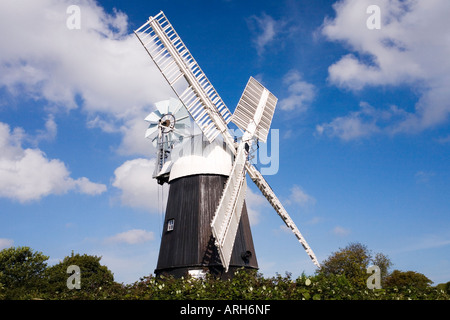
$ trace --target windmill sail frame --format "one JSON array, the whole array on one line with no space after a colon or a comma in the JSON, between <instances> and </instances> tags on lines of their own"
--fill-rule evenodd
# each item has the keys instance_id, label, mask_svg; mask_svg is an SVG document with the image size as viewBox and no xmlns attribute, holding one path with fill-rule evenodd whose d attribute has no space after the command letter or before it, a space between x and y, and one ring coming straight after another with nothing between
<instances>
[{"instance_id":1,"label":"windmill sail frame","mask_svg":"<svg viewBox=\"0 0 450 320\"><path fill-rule=\"evenodd\" d=\"M230 122L232 114L206 76L162 11L158 15L149 18L149 20L134 32L164 77L175 93L185 106L207 138L211 142L221 133L227 131L227 124Z\"/></svg>"},{"instance_id":2,"label":"windmill sail frame","mask_svg":"<svg viewBox=\"0 0 450 320\"><path fill-rule=\"evenodd\" d=\"M236 124L241 130L248 132L250 137L255 137L265 143L267 139L268 134L274 113L277 101L276 97L253 77L250 78L237 105L232 117L232 122Z\"/></svg>"},{"instance_id":3,"label":"windmill sail frame","mask_svg":"<svg viewBox=\"0 0 450 320\"><path fill-rule=\"evenodd\" d=\"M232 169L224 189L218 206L211 224L212 232L215 239L215 244L218 249L221 260L226 272L228 271L230 261L237 230L245 198L246 190L247 186L245 176L245 167L247 154L243 145L241 145L238 150Z\"/></svg>"},{"instance_id":4,"label":"windmill sail frame","mask_svg":"<svg viewBox=\"0 0 450 320\"><path fill-rule=\"evenodd\" d=\"M297 227L294 222L285 209L277 197L268 183L264 178L260 172L251 164L247 161L246 166L247 172L253 181L275 210L285 223L287 227L291 229L305 250L308 255L316 266L321 267L314 253Z\"/></svg>"}]
</instances>

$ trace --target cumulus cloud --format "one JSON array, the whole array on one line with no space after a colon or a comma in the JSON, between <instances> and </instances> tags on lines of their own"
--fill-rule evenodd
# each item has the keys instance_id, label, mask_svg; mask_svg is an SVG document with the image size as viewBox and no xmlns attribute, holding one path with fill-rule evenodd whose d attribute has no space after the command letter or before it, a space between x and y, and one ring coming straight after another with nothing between
<instances>
[{"instance_id":1,"label":"cumulus cloud","mask_svg":"<svg viewBox=\"0 0 450 320\"><path fill-rule=\"evenodd\" d=\"M161 205L165 205L167 201L167 192L164 193L164 198L160 199L158 197L159 193L158 188L165 188L157 184L156 180L152 178L152 176L155 166L155 159L151 159L137 158L138 159L128 160L115 170L114 175L113 186L120 190L120 202L124 205L136 208L146 209L151 211L157 213Z\"/></svg>"},{"instance_id":2,"label":"cumulus cloud","mask_svg":"<svg viewBox=\"0 0 450 320\"><path fill-rule=\"evenodd\" d=\"M283 83L287 86L287 96L283 98L279 101L279 107L283 110L287 111L304 112L308 109L309 105L315 97L315 89L314 85L302 80L300 73L296 70L292 70L286 74L283 79Z\"/></svg>"},{"instance_id":3,"label":"cumulus cloud","mask_svg":"<svg viewBox=\"0 0 450 320\"><path fill-rule=\"evenodd\" d=\"M447 36L450 31L450 22L448 15L450 3L445 0L422 1L408 0L404 1L396 0L343 0L333 4L337 16L325 19L321 32L328 40L341 42L351 51L329 67L329 81L336 86L356 91L372 86L396 86L407 85L420 95L413 112L403 112L401 117L383 127L376 126L382 132L396 133L401 132L416 132L445 123L450 113L450 59L450 43ZM329 127L352 127L357 131L362 130L363 135L374 131L373 122L362 123L357 113L350 116L339 118ZM381 10L381 28L372 30L367 27L366 23L369 16L366 11L370 5L378 5ZM342 137L347 138L352 134L344 129ZM325 127L318 127L319 132Z\"/></svg>"},{"instance_id":4,"label":"cumulus cloud","mask_svg":"<svg viewBox=\"0 0 450 320\"><path fill-rule=\"evenodd\" d=\"M333 234L334 234L341 237L344 237L350 234L350 229L345 228L341 226L337 226L332 230Z\"/></svg>"},{"instance_id":5,"label":"cumulus cloud","mask_svg":"<svg viewBox=\"0 0 450 320\"><path fill-rule=\"evenodd\" d=\"M259 56L262 56L265 51L267 46L273 41L274 41L277 34L280 30L281 24L270 16L264 13L260 16L253 15L248 19L248 23L251 30L255 33L255 37L253 41Z\"/></svg>"},{"instance_id":6,"label":"cumulus cloud","mask_svg":"<svg viewBox=\"0 0 450 320\"><path fill-rule=\"evenodd\" d=\"M316 126L316 129L319 134L325 134L331 136L336 136L346 141L372 136L374 134L384 132L389 134L393 134L397 132L397 129L391 127L391 123L397 119L403 119L406 113L406 112L393 105L388 109L384 110L375 108L366 102L362 101L359 106L360 110L349 113L348 115L336 118L329 123L324 123Z\"/></svg>"},{"instance_id":7,"label":"cumulus cloud","mask_svg":"<svg viewBox=\"0 0 450 320\"><path fill-rule=\"evenodd\" d=\"M12 239L0 238L0 250L11 247L12 246L13 246L14 241Z\"/></svg>"},{"instance_id":8,"label":"cumulus cloud","mask_svg":"<svg viewBox=\"0 0 450 320\"><path fill-rule=\"evenodd\" d=\"M150 231L148 231L141 229L132 229L115 235L107 238L104 243L111 244L121 243L132 244L138 244L153 240L154 238L154 233Z\"/></svg>"},{"instance_id":9,"label":"cumulus cloud","mask_svg":"<svg viewBox=\"0 0 450 320\"><path fill-rule=\"evenodd\" d=\"M57 159L48 159L44 152L36 148L22 148L21 144L24 134L23 129L16 128L11 132L9 125L0 122L0 158L0 196L24 202L41 199L43 197L52 194L63 194L73 190L84 194L95 195L103 193L106 189L105 185L92 182L88 179L84 177L77 179L70 178L70 173L63 162Z\"/></svg>"},{"instance_id":10,"label":"cumulus cloud","mask_svg":"<svg viewBox=\"0 0 450 320\"><path fill-rule=\"evenodd\" d=\"M126 120L123 125L120 126L119 130L122 134L123 138L119 146L117 151L121 154L126 155L139 155L137 154L149 155L156 151L151 142L150 144L150 140L144 138L144 134L148 126L147 122L143 121L141 114L137 114L136 117Z\"/></svg>"},{"instance_id":11,"label":"cumulus cloud","mask_svg":"<svg viewBox=\"0 0 450 320\"><path fill-rule=\"evenodd\" d=\"M260 219L260 214L263 209L267 208L271 208L269 203L265 197L261 194L259 190L255 192L251 189L247 187L246 198L245 198L250 224L255 225L259 223Z\"/></svg>"},{"instance_id":12,"label":"cumulus cloud","mask_svg":"<svg viewBox=\"0 0 450 320\"><path fill-rule=\"evenodd\" d=\"M47 119L45 123L45 130L38 130L37 135L31 138L29 138L33 144L37 145L40 141L53 141L55 138L57 134L57 125L55 121L54 120L54 116L50 114Z\"/></svg>"},{"instance_id":13,"label":"cumulus cloud","mask_svg":"<svg viewBox=\"0 0 450 320\"><path fill-rule=\"evenodd\" d=\"M285 203L289 205L292 204L296 204L301 206L314 205L316 202L315 198L307 194L301 187L297 185L293 185L293 186L290 190L290 194L288 199Z\"/></svg>"},{"instance_id":14,"label":"cumulus cloud","mask_svg":"<svg viewBox=\"0 0 450 320\"><path fill-rule=\"evenodd\" d=\"M0 87L4 87L9 93L46 101L47 108L52 112L81 107L91 119L106 121L126 137L134 130L135 119L143 119L153 108L152 103L169 97L173 94L133 33L129 32L127 17L124 13L116 10L109 14L93 0L81 0L76 2L80 9L80 29L69 29L65 21L71 16L65 11L74 2L70 0L55 1L49 0L33 1L35 0L21 1L7 0L0 3L0 49L2 53L0 57ZM122 153L147 153L145 147L133 145L129 140L121 148ZM48 138L54 132L49 121Z\"/></svg>"}]
</instances>

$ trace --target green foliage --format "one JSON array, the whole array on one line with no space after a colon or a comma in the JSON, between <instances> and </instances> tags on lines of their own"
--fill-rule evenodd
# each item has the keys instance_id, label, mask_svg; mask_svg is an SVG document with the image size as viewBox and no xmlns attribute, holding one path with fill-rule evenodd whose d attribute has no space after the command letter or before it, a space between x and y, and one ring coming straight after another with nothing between
<instances>
[{"instance_id":1,"label":"green foliage","mask_svg":"<svg viewBox=\"0 0 450 320\"><path fill-rule=\"evenodd\" d=\"M376 253L374 258L372 260L372 264L377 266L380 268L381 276L381 282L384 286L385 280L389 274L389 270L392 266L393 265L389 258L385 255L381 253Z\"/></svg>"},{"instance_id":2,"label":"green foliage","mask_svg":"<svg viewBox=\"0 0 450 320\"><path fill-rule=\"evenodd\" d=\"M211 300L400 300L418 299L423 300L450 299L449 295L436 288L428 287L423 289L413 288L402 288L392 287L384 289L372 290L356 286L344 275L327 275L320 273L310 277L303 275L294 280L288 272L285 276L278 275L274 277L266 278L254 271L240 270L229 280L220 280L208 275L205 279L197 279L190 277L178 279L171 277L164 277L158 278L151 276L143 278L139 281L127 287L124 299L163 300L179 299L190 300L206 299Z\"/></svg>"},{"instance_id":3,"label":"green foliage","mask_svg":"<svg viewBox=\"0 0 450 320\"><path fill-rule=\"evenodd\" d=\"M449 289L450 282L431 288L429 279L418 273L394 271L388 278L382 289L370 290L359 281L355 281L354 275L362 277L358 272L345 272L347 267L364 266L357 263L341 264L340 273L326 272L321 269L313 277L303 274L294 280L289 272L282 276L266 277L254 270L239 269L230 280L220 280L209 274L203 279L197 279L189 276L181 278L147 276L130 285L115 283L112 272L106 267L100 264L101 257L77 254L65 257L61 262L51 267L46 266L47 257L26 247L0 250L0 299L16 299L95 300L113 299L122 300L203 300L330 300L403 300L414 299L423 300L450 299ZM71 274L66 273L69 265L78 265L81 271L81 289L67 289L67 280ZM356 254L347 256L357 262L368 260L367 249L363 246L350 246ZM404 279L406 274L407 284L401 282L394 283L392 279ZM359 261L357 256L365 258ZM368 274L363 274L367 280Z\"/></svg>"},{"instance_id":4,"label":"green foliage","mask_svg":"<svg viewBox=\"0 0 450 320\"><path fill-rule=\"evenodd\" d=\"M34 293L38 291L45 283L45 272L47 265L46 261L49 257L44 255L40 252L35 252L28 247L11 247L0 251L0 284L2 284L4 293L0 290L0 295L4 295L5 299L18 299L23 298L27 299L33 297Z\"/></svg>"},{"instance_id":5,"label":"green foliage","mask_svg":"<svg viewBox=\"0 0 450 320\"><path fill-rule=\"evenodd\" d=\"M430 286L430 284L433 282L423 274L412 271L403 272L398 270L394 270L385 280L385 285L389 287L396 287L407 288L412 287L420 289L424 289Z\"/></svg>"},{"instance_id":6,"label":"green foliage","mask_svg":"<svg viewBox=\"0 0 450 320\"><path fill-rule=\"evenodd\" d=\"M0 283L0 300L6 299L5 298L5 290L4 286Z\"/></svg>"},{"instance_id":7,"label":"green foliage","mask_svg":"<svg viewBox=\"0 0 450 320\"><path fill-rule=\"evenodd\" d=\"M59 263L47 269L47 276L48 282L45 290L48 298L83 299L97 298L106 299L113 295L116 289L118 289L122 286L114 282L114 278L112 273L107 267L100 264L101 257L87 255L73 254L73 251L71 256L67 256ZM73 274L67 272L67 268L72 265L77 265L80 269L81 289L69 289L67 286L67 278Z\"/></svg>"},{"instance_id":8,"label":"green foliage","mask_svg":"<svg viewBox=\"0 0 450 320\"><path fill-rule=\"evenodd\" d=\"M436 287L437 289L446 293L450 295L450 281L446 283L444 283L438 284Z\"/></svg>"},{"instance_id":9,"label":"green foliage","mask_svg":"<svg viewBox=\"0 0 450 320\"><path fill-rule=\"evenodd\" d=\"M354 286L361 288L366 287L367 276L367 268L371 265L376 265L380 268L381 274L381 279L384 280L388 274L388 270L392 265L390 259L385 255L381 253L377 253L373 259L372 253L366 246L356 242L357 243L350 243L347 247L342 248L338 251L333 253L330 257L323 261L319 273L326 275L344 275L352 284Z\"/></svg>"}]
</instances>

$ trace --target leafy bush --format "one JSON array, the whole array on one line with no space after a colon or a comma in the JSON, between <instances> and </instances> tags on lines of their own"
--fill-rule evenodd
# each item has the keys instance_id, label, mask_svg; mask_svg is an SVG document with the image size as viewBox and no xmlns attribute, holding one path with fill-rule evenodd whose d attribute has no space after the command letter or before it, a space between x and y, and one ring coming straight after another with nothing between
<instances>
[{"instance_id":1,"label":"leafy bush","mask_svg":"<svg viewBox=\"0 0 450 320\"><path fill-rule=\"evenodd\" d=\"M439 284L435 287L438 289L444 292L445 292L450 295L450 281L446 283L443 283Z\"/></svg>"},{"instance_id":2,"label":"leafy bush","mask_svg":"<svg viewBox=\"0 0 450 320\"><path fill-rule=\"evenodd\" d=\"M28 247L11 247L0 251L0 282L3 286L3 293L0 288L0 295L4 295L4 298L9 299L19 299L23 298L28 299L33 297L45 284L45 272L47 265L46 261L49 257L44 255L40 252L36 252Z\"/></svg>"},{"instance_id":3,"label":"leafy bush","mask_svg":"<svg viewBox=\"0 0 450 320\"><path fill-rule=\"evenodd\" d=\"M423 300L450 299L449 295L443 291L430 287L420 289L412 287L391 287L384 289L371 290L353 285L351 281L347 279L345 275L329 275L319 274L309 277L303 275L294 280L288 272L285 276L278 275L275 277L265 278L255 271L239 270L231 280L220 280L208 275L205 279L197 279L190 277L176 279L172 277L165 277L157 278L153 276L145 277L139 281L127 287L123 299L166 300L176 299L195 300L205 299L212 300L399 300L418 299Z\"/></svg>"},{"instance_id":4,"label":"leafy bush","mask_svg":"<svg viewBox=\"0 0 450 320\"><path fill-rule=\"evenodd\" d=\"M189 276L180 278L147 276L132 284L126 285L115 282L112 272L105 266L100 264L101 257L73 254L54 266L48 268L45 262L48 257L27 247L0 250L0 299L35 299L74 300L103 300L107 299L126 300L220 300L406 300L410 299L425 300L450 299L449 283L431 287L428 278L415 275L407 279L424 280L420 286L415 282L394 283L392 279L404 279L396 276L410 273L392 272L390 282L388 276L382 289L371 290L362 284L361 278L355 278L345 273L317 272L312 277L303 274L294 280L289 272L283 276L279 274L273 277L266 277L254 270L239 269L230 280L221 280L209 274L203 279L197 279ZM66 272L69 265L78 265L81 270L81 289L67 289L67 280L70 275Z\"/></svg>"},{"instance_id":5,"label":"leafy bush","mask_svg":"<svg viewBox=\"0 0 450 320\"><path fill-rule=\"evenodd\" d=\"M398 270L394 270L386 279L385 284L390 287L413 287L423 289L427 288L433 282L423 274L412 271L403 272Z\"/></svg>"},{"instance_id":6,"label":"leafy bush","mask_svg":"<svg viewBox=\"0 0 450 320\"><path fill-rule=\"evenodd\" d=\"M46 298L57 299L107 299L113 296L117 297L117 290L121 290L122 286L114 282L113 273L107 267L100 264L101 257L76 254L72 252L71 256L67 256L59 263L49 268L46 273L48 281L44 290ZM67 280L70 275L67 272L69 266L75 265L80 268L81 289L69 289L67 286Z\"/></svg>"},{"instance_id":7,"label":"leafy bush","mask_svg":"<svg viewBox=\"0 0 450 320\"><path fill-rule=\"evenodd\" d=\"M6 299L5 298L5 290L4 286L0 283L0 300ZM1 278L1 274L0 276Z\"/></svg>"},{"instance_id":8,"label":"leafy bush","mask_svg":"<svg viewBox=\"0 0 450 320\"><path fill-rule=\"evenodd\" d=\"M336 252L333 252L327 259L323 261L319 270L320 274L329 275L336 274L341 275L345 275L348 280L355 286L362 288L366 287L367 273L367 268L371 265L375 265L379 267L381 272L381 279L383 284L387 276L389 268L393 265L388 257L382 253L378 253L373 257L371 251L364 245L358 242L354 242Z\"/></svg>"}]
</instances>

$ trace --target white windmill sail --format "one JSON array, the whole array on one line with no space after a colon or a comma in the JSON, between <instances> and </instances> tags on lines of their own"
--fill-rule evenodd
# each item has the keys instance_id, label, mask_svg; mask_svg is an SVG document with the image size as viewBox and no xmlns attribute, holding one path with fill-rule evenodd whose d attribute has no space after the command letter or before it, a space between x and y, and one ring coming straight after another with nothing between
<instances>
[{"instance_id":1,"label":"white windmill sail","mask_svg":"<svg viewBox=\"0 0 450 320\"><path fill-rule=\"evenodd\" d=\"M246 189L245 176L245 165L248 155L247 151L250 147L253 137L259 134L260 138L265 141L274 111L277 99L263 86L251 76L233 115L233 122L239 125L245 132L237 151L234 164L222 194L220 202L217 208L211 224L213 235L216 240L215 244L218 249L223 265L227 272L229 265L234 243L244 201Z\"/></svg>"},{"instance_id":2,"label":"white windmill sail","mask_svg":"<svg viewBox=\"0 0 450 320\"><path fill-rule=\"evenodd\" d=\"M152 59L176 94L186 107L189 112L204 133L208 140L212 142L218 134L227 130L226 124L231 120L231 113L214 88L176 32L162 11L158 15L149 18L147 22L134 32Z\"/></svg>"},{"instance_id":3,"label":"white windmill sail","mask_svg":"<svg viewBox=\"0 0 450 320\"><path fill-rule=\"evenodd\" d=\"M232 122L244 131L249 132L250 136L256 137L263 142L266 142L267 137L277 102L277 98L268 90L256 80L252 76L250 78L232 117Z\"/></svg>"},{"instance_id":4,"label":"white windmill sail","mask_svg":"<svg viewBox=\"0 0 450 320\"><path fill-rule=\"evenodd\" d=\"M238 227L245 198L246 190L245 171L245 166L247 154L244 145L240 145L231 172L224 189L218 206L211 224L212 232L215 239L215 244L218 250L221 260L226 272L228 271L229 264Z\"/></svg>"},{"instance_id":5,"label":"white windmill sail","mask_svg":"<svg viewBox=\"0 0 450 320\"><path fill-rule=\"evenodd\" d=\"M299 241L313 262L317 267L321 267L314 253L308 244L287 212L267 182L259 171L251 164L247 161L246 168L248 173L252 180L258 187L263 194L272 206L288 227L292 230Z\"/></svg>"},{"instance_id":6,"label":"white windmill sail","mask_svg":"<svg viewBox=\"0 0 450 320\"><path fill-rule=\"evenodd\" d=\"M256 137L265 142L267 138L268 133L275 109L277 98L267 89L252 77L251 77L247 84L239 102L233 115L232 121L245 131L242 142L238 149L238 155L240 150L244 150L244 143L251 144L251 138ZM285 223L293 232L315 265L320 267L319 263L313 252L293 221L276 196L267 182L256 168L246 160L246 168L252 180L258 187L269 202ZM226 203L221 202L227 197L234 199L230 203L243 195L233 195L233 189L226 186L223 192L222 199L213 222L217 218L224 225L233 219L225 215L221 217L219 209L226 207ZM230 257L234 238L232 239L227 239L227 253L229 250ZM219 245L218 248L222 258L224 249ZM221 259L226 269L228 268L228 261ZM222 239L215 236L220 244ZM230 176L229 180L234 180L237 178ZM238 215L231 211L230 215ZM236 162L239 158L236 155ZM244 170L242 174L246 175Z\"/></svg>"}]
</instances>

